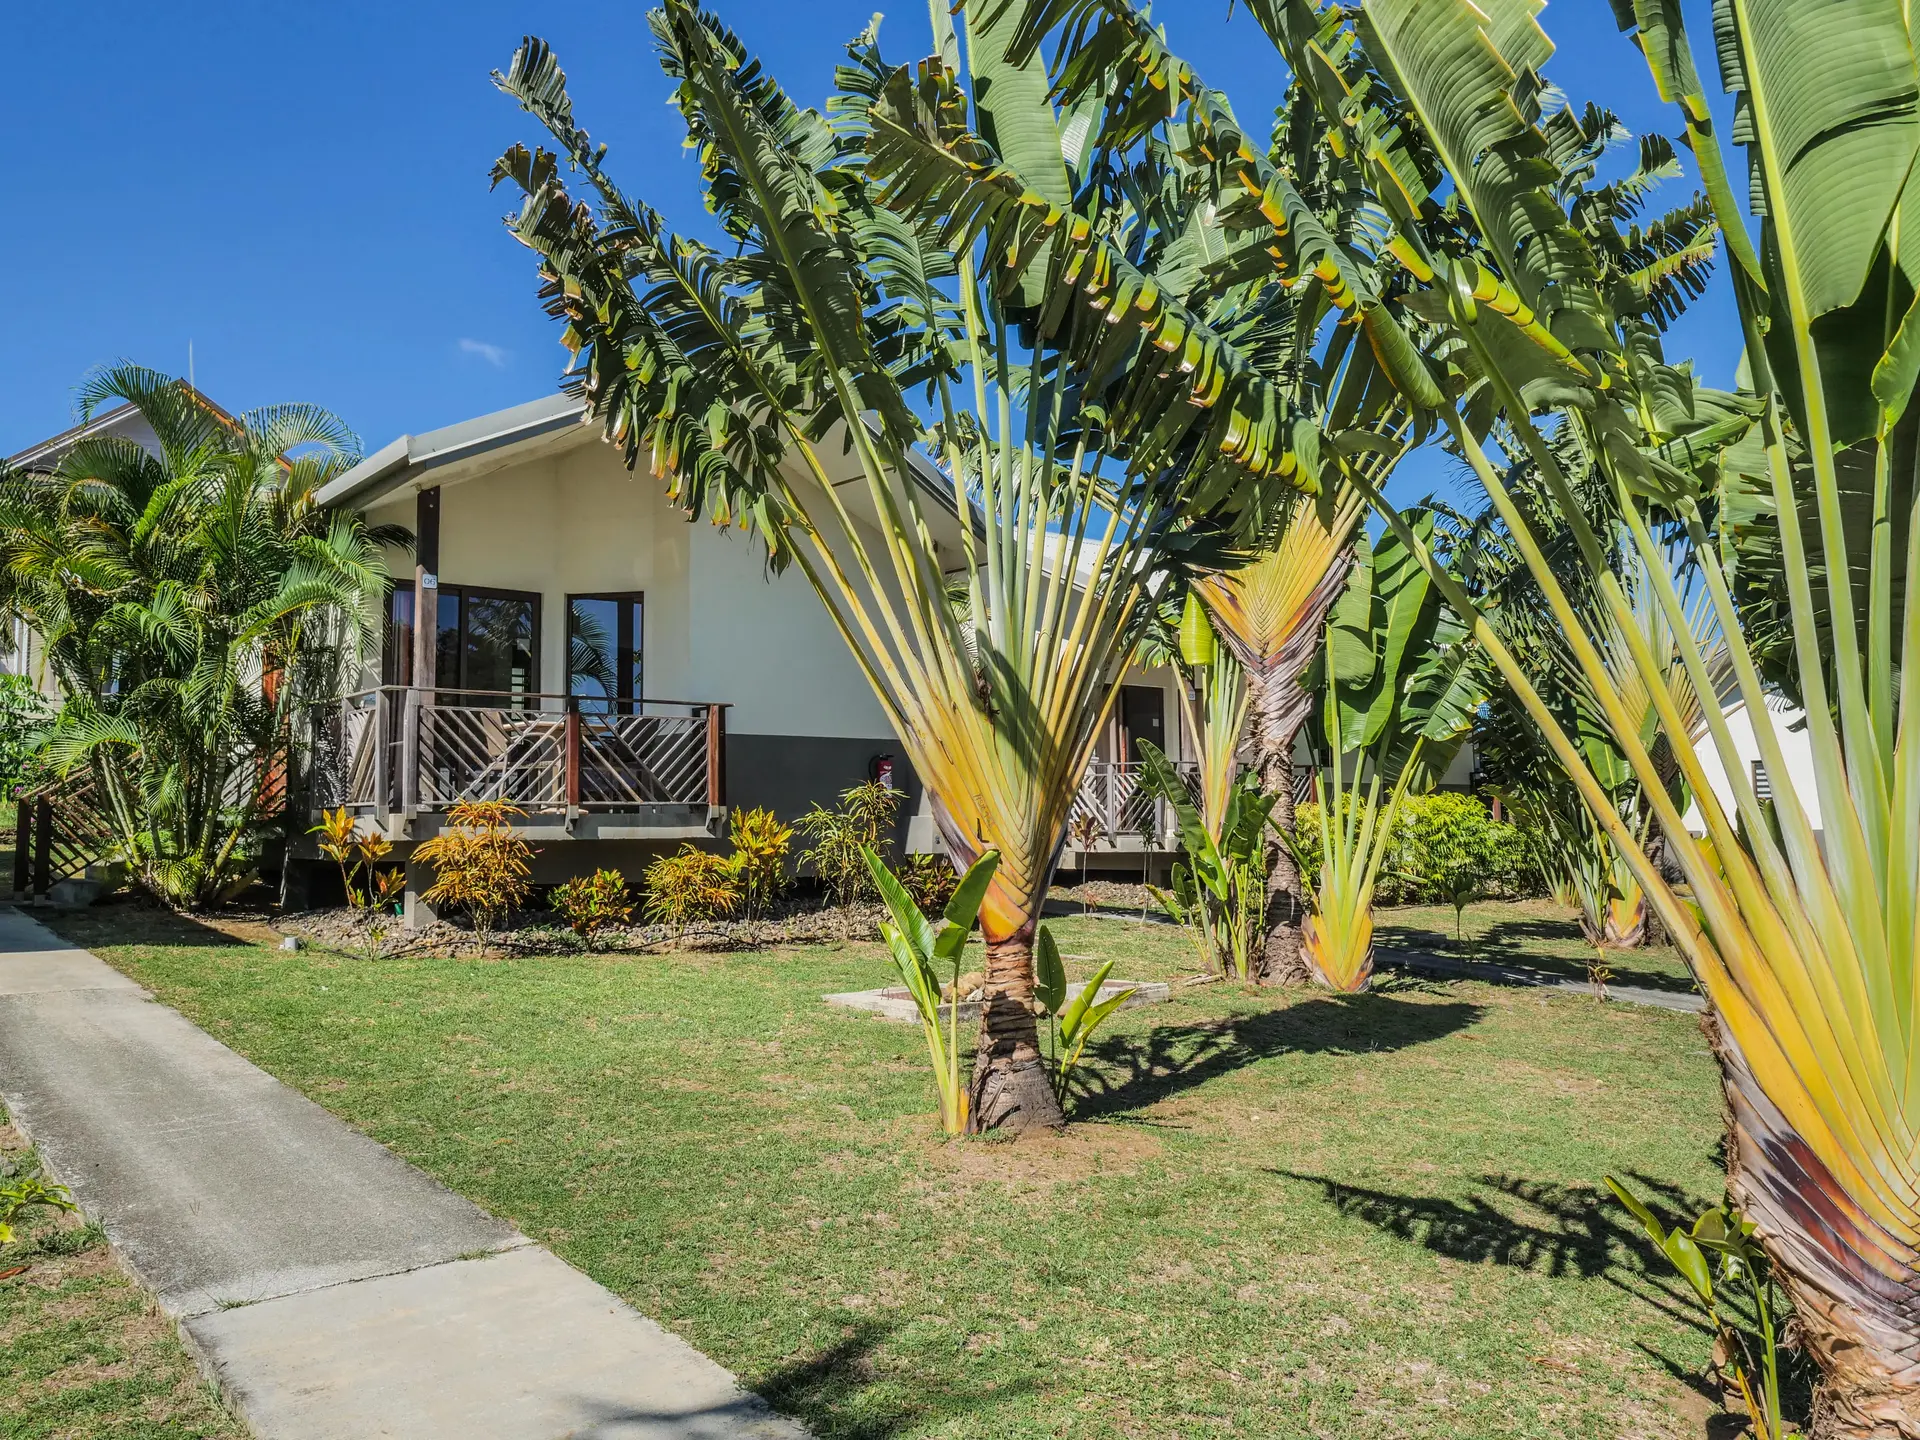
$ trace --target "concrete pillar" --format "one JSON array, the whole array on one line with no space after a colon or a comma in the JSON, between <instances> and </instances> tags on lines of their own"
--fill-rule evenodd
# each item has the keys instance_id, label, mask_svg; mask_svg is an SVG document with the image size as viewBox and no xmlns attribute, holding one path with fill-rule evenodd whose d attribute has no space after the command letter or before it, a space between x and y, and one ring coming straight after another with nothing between
<instances>
[{"instance_id":1,"label":"concrete pillar","mask_svg":"<svg viewBox=\"0 0 1920 1440\"><path fill-rule=\"evenodd\" d=\"M424 892L433 886L435 876L432 868L409 860L406 865L403 916L403 927L410 931L425 929L437 922L437 914L424 898Z\"/></svg>"}]
</instances>

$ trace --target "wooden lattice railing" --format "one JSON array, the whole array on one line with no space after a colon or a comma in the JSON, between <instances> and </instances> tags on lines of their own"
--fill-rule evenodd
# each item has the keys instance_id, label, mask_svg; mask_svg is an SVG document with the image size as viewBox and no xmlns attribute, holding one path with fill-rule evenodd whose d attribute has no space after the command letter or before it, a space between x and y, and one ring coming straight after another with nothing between
<instances>
[{"instance_id":1,"label":"wooden lattice railing","mask_svg":"<svg viewBox=\"0 0 1920 1440\"><path fill-rule=\"evenodd\" d=\"M655 806L716 807L724 805L725 704L646 700L606 702L554 695L382 687L349 697L316 713L311 785L313 807L343 806L382 815L444 810L461 799L504 799L531 813L631 812Z\"/></svg>"},{"instance_id":2,"label":"wooden lattice railing","mask_svg":"<svg viewBox=\"0 0 1920 1440\"><path fill-rule=\"evenodd\" d=\"M82 877L89 865L102 858L112 849L112 831L100 807L91 774L64 781L50 781L22 787L16 792L16 826L12 893L17 897L44 897L58 881Z\"/></svg>"}]
</instances>

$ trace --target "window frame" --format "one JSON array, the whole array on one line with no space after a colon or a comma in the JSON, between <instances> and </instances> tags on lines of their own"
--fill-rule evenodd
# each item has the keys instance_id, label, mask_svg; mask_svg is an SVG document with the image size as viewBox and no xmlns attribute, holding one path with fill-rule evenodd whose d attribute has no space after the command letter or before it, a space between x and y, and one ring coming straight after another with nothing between
<instances>
[{"instance_id":1,"label":"window frame","mask_svg":"<svg viewBox=\"0 0 1920 1440\"><path fill-rule=\"evenodd\" d=\"M522 692L484 692L490 694L536 696L542 695L541 653L543 594L506 588L445 582L436 588L436 613L439 599L451 596L458 601L459 624L452 628L456 674L451 683L443 685L438 674L439 638L443 632L435 615L435 690L460 691L466 689L468 602L469 598L526 602L531 608L529 688ZM405 627L407 642L401 654L393 656L383 647L382 682L411 688L417 617ZM394 616L394 598L403 592L411 603L414 596L414 586L390 580L385 632L389 646L398 640L401 629ZM390 666L395 679L387 681Z\"/></svg>"},{"instance_id":2,"label":"window frame","mask_svg":"<svg viewBox=\"0 0 1920 1440\"><path fill-rule=\"evenodd\" d=\"M581 695L574 692L572 673L564 677L563 690L570 704L579 701L604 702L609 708L609 713L634 714L644 705L645 673L644 635L646 608L644 590L619 591L570 592L566 596L566 653L571 656L575 603L579 601L611 602L617 606L616 632L613 638L616 684L636 693L620 693L610 696Z\"/></svg>"}]
</instances>

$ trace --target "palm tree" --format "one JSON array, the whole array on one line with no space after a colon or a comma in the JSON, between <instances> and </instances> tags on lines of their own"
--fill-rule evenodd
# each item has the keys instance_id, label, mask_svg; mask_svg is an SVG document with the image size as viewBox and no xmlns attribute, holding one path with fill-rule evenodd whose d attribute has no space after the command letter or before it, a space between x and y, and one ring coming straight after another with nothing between
<instances>
[{"instance_id":1,"label":"palm tree","mask_svg":"<svg viewBox=\"0 0 1920 1440\"><path fill-rule=\"evenodd\" d=\"M348 667L375 642L386 577L377 547L407 537L367 529L356 515L319 511L312 502L319 487L358 459L357 441L337 418L316 407L289 404L228 418L180 381L124 363L94 372L81 388L78 411L84 422L115 401L133 405L156 437L153 450L118 435L90 435L62 455L51 470L0 477L0 610L38 632L63 703L40 754L64 778L90 778L117 845L146 889L173 903L198 906L217 900L248 879L261 842L277 822L269 803L286 785L297 716L314 700L337 694Z\"/></svg>"},{"instance_id":2,"label":"palm tree","mask_svg":"<svg viewBox=\"0 0 1920 1440\"><path fill-rule=\"evenodd\" d=\"M737 253L723 254L680 234L618 188L573 112L562 72L544 43L528 39L499 83L549 129L595 199L577 204L552 153L513 148L494 172L526 192L513 232L540 255L543 295L585 368L571 381L632 467L646 463L689 511L753 526L776 564L798 566L828 609L932 794L947 852L962 869L991 848L1002 857L979 914L987 948L985 995L969 1114L974 1129L1061 1124L1063 1115L1042 1066L1032 1008L1034 927L1065 833L1075 793L1159 579L1227 558L1281 495L1316 486L1318 468L1297 455L1294 410L1230 339L1161 283L1183 255L1182 208L1151 203L1164 190L1122 152L1143 142L1123 126L1062 126L1039 67L1006 59L1005 19L935 4L936 54L913 70L885 64L872 30L853 42L827 117L795 106L734 35L692 0L668 0L652 20L693 146L702 157L709 206ZM934 546L924 474L933 461L959 521L959 554Z\"/></svg>"},{"instance_id":3,"label":"palm tree","mask_svg":"<svg viewBox=\"0 0 1920 1440\"><path fill-rule=\"evenodd\" d=\"M1199 584L1219 631L1246 678L1252 721L1253 759L1265 793L1274 797L1262 945L1262 973L1272 983L1293 984L1309 978L1301 957L1302 881L1291 846L1284 839L1294 826L1293 754L1297 737L1313 706L1313 695L1302 683L1319 650L1328 613L1345 580L1351 560L1352 539L1366 504L1357 489L1345 484L1334 491L1332 506L1303 497L1289 508L1277 545L1263 551L1253 563L1229 573L1201 578Z\"/></svg>"},{"instance_id":4,"label":"palm tree","mask_svg":"<svg viewBox=\"0 0 1920 1440\"><path fill-rule=\"evenodd\" d=\"M1792 1298L1803 1346L1820 1368L1814 1432L1831 1438L1920 1436L1920 925L1920 698L1897 682L1920 639L1920 588L1909 583L1919 532L1907 414L1920 364L1911 299L1920 87L1907 12L1897 4L1738 0L1716 7L1716 44L1749 151L1759 245L1739 208L1678 6L1662 0L1617 0L1663 95L1677 103L1707 194L1694 211L1627 229L1554 184L1553 154L1592 135L1568 110L1543 113L1540 71L1553 52L1529 5L1437 0L1371 0L1355 21L1276 0L1254 0L1253 10L1311 87L1323 118L1369 157L1369 189L1392 217L1395 241L1446 339L1423 391L1500 512L1686 879L1686 900L1666 881L1496 629L1475 611L1475 631L1637 878L1711 1001L1730 1117L1729 1183ZM1742 702L1757 716L1767 701L1762 659L1790 669L1806 708L1815 797L1782 787L1763 808L1713 696L1718 684L1686 621L1688 582L1709 597ZM1660 352L1661 293L1711 242L1719 226L1747 348L1741 394L1716 397ZM1477 384L1521 468L1541 482L1658 717L1659 747L1649 745L1604 653L1594 614L1577 603L1458 395ZM1668 625L1708 733L1697 747L1670 690L1670 659L1637 642L1632 605L1550 439L1563 428L1594 458ZM1786 617L1736 590L1727 568L1741 553L1722 498L1737 491L1771 534ZM1484 238L1471 247L1438 242L1446 223L1431 192L1445 182ZM1689 836L1662 774L1661 747L1670 751L1705 820L1706 836ZM1716 798L1700 759L1710 745L1732 782L1732 811ZM1749 616L1786 627L1759 652L1744 632ZM1786 774L1776 735L1757 731L1767 767Z\"/></svg>"},{"instance_id":5,"label":"palm tree","mask_svg":"<svg viewBox=\"0 0 1920 1440\"><path fill-rule=\"evenodd\" d=\"M1069 114L1092 109L1112 129L1177 116L1187 146L1173 171L1205 200L1187 212L1194 276L1185 292L1188 305L1237 338L1251 361L1281 389L1310 429L1301 439L1328 456L1325 491L1276 507L1255 553L1240 567L1199 577L1198 588L1244 674L1251 701L1254 764L1275 807L1267 852L1262 972L1269 982L1294 983L1309 978L1300 958L1301 883L1291 848L1279 839L1293 824L1292 753L1314 701L1301 682L1318 651L1328 610L1345 579L1366 497L1345 479L1352 470L1383 486L1405 454L1427 438L1431 421L1416 416L1395 383L1415 351L1393 301L1405 280L1375 235L1380 212L1365 197L1355 155L1319 127L1297 86L1289 90L1269 146L1261 147L1242 129L1224 95L1210 89L1130 0L1000 0L1016 9L1012 58L1032 57L1050 33L1059 37L1053 62L1057 96Z\"/></svg>"}]
</instances>

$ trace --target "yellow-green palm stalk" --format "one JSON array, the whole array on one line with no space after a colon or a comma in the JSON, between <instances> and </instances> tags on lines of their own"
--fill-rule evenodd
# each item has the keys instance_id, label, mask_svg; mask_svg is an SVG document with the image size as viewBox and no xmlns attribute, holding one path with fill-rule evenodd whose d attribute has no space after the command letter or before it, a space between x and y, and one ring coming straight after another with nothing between
<instances>
[{"instance_id":1,"label":"yellow-green palm stalk","mask_svg":"<svg viewBox=\"0 0 1920 1440\"><path fill-rule=\"evenodd\" d=\"M1665 97L1678 102L1728 249L1752 387L1745 403L1702 407L1688 375L1664 366L1644 299L1658 282L1542 183L1556 118L1538 115L1539 71L1553 52L1528 0L1368 0L1342 70L1313 72L1321 111L1370 154L1372 189L1392 211L1405 254L1478 375L1575 536L1707 826L1704 841L1690 837L1588 619L1575 608L1497 466L1458 407L1442 413L1547 597L1689 887L1691 908L1666 883L1490 624L1475 629L1629 863L1712 1003L1732 1125L1729 1183L1792 1297L1803 1346L1821 1368L1815 1432L1871 1440L1920 1437L1920 698L1903 663L1920 654L1920 522L1897 429L1920 375L1919 242L1920 77L1907 9L1899 0L1726 0L1715 8L1724 80L1737 97L1736 137L1749 143L1760 246L1736 207L1678 7L1667 0L1617 0ZM1677 530L1724 633L1740 700L1757 716L1767 699L1703 497L1716 467L1745 470L1772 497L1797 688L1805 703L1815 796L1776 791L1777 833L1748 783L1655 528ZM1634 640L1632 606L1532 413L1557 407L1595 455L1669 622L1735 801L1731 813L1717 800L1669 687L1668 659ZM1479 232L1475 250L1426 244L1437 224L1396 159L1391 129L1417 123ZM1304 5L1258 2L1270 32L1305 65ZM1405 105L1342 106L1368 54ZM1755 727L1771 773L1787 774L1773 728Z\"/></svg>"},{"instance_id":2,"label":"yellow-green palm stalk","mask_svg":"<svg viewBox=\"0 0 1920 1440\"><path fill-rule=\"evenodd\" d=\"M1220 645L1205 607L1191 590L1181 616L1178 653L1188 683L1178 687L1187 734L1193 740L1199 781L1199 812L1210 834L1219 842L1234 786L1240 772L1240 757L1251 701L1245 674L1232 650Z\"/></svg>"},{"instance_id":3,"label":"yellow-green palm stalk","mask_svg":"<svg viewBox=\"0 0 1920 1440\"><path fill-rule=\"evenodd\" d=\"M1334 750L1332 786L1316 773L1315 794L1321 837L1321 860L1318 877L1302 876L1310 909L1301 926L1301 953L1316 978L1340 992L1355 993L1367 988L1373 969L1374 943L1373 902L1379 876L1391 850L1395 820L1414 769L1404 769L1381 805L1382 774L1368 765L1365 751L1343 752L1338 739L1338 705L1329 705L1329 732Z\"/></svg>"},{"instance_id":4,"label":"yellow-green palm stalk","mask_svg":"<svg viewBox=\"0 0 1920 1440\"><path fill-rule=\"evenodd\" d=\"M983 1008L968 1114L973 1129L1059 1125L1063 1115L1042 1063L1032 1007L1032 939L1078 786L1170 546L1197 532L1230 535L1250 491L1313 485L1294 457L1287 404L1235 349L1074 210L1075 184L1042 73L1006 63L992 28L975 24L966 75L949 63L958 42L945 5L934 6L938 54L912 70L883 64L872 31L851 45L830 120L794 106L730 31L689 0L668 0L652 19L718 222L742 248L733 258L672 233L607 178L602 153L574 123L563 77L546 46L529 40L501 83L548 127L597 194L598 214L566 193L555 157L515 147L495 170L528 192L514 232L541 255L547 302L586 365L578 387L632 466L647 464L691 512L754 524L775 559L803 571L865 673L924 784L949 853L962 867L991 847L1001 855L979 913L987 948ZM1087 374L1118 375L1113 392L1094 396L1079 382ZM958 539L935 543L943 510Z\"/></svg>"}]
</instances>

